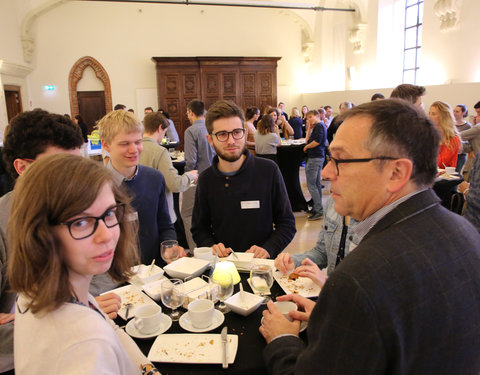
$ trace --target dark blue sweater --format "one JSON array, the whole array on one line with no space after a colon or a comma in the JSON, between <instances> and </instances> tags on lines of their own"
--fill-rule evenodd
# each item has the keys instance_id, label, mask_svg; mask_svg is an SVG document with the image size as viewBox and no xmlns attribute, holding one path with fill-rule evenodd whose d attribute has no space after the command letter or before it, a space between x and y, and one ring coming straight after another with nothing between
<instances>
[{"instance_id":1,"label":"dark blue sweater","mask_svg":"<svg viewBox=\"0 0 480 375\"><path fill-rule=\"evenodd\" d=\"M123 182L133 196L132 206L138 212L139 228L139 244L141 251L141 259L143 264L150 264L154 258L158 264L163 264L160 254L160 242L167 240L176 239L176 233L170 219L165 192L165 181L163 176L158 170L145 166L139 165L137 175L132 179Z\"/></svg>"},{"instance_id":2,"label":"dark blue sweater","mask_svg":"<svg viewBox=\"0 0 480 375\"><path fill-rule=\"evenodd\" d=\"M255 157L246 150L246 159L237 173L232 176L226 176L218 170L218 156L214 157L212 166L201 173L198 183L192 221L192 232L195 243L199 246L210 246L221 242L227 247L232 247L234 251L244 252L254 245L262 247L274 258L290 243L296 232L295 221L283 179L278 167L273 161Z\"/></svg>"}]
</instances>

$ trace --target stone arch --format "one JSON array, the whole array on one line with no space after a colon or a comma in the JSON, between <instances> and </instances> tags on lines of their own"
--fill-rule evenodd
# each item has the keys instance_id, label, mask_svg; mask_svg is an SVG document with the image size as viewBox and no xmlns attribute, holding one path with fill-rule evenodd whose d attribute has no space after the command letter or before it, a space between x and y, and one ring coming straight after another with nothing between
<instances>
[{"instance_id":1,"label":"stone arch","mask_svg":"<svg viewBox=\"0 0 480 375\"><path fill-rule=\"evenodd\" d=\"M100 63L95 58L88 56L86 56L79 59L73 66L69 74L69 79L68 83L69 87L70 105L72 118L79 113L78 99L77 94L77 85L83 75L84 71L87 67L91 67L94 71L97 78L103 83L105 96L105 107L106 113L112 112L112 98L111 87L109 77L106 71Z\"/></svg>"}]
</instances>

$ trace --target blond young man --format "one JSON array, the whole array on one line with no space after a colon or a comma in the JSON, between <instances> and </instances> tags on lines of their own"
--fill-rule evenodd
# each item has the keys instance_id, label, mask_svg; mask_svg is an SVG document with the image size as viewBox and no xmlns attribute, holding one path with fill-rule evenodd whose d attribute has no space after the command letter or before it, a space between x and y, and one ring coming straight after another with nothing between
<instances>
[{"instance_id":1,"label":"blond young man","mask_svg":"<svg viewBox=\"0 0 480 375\"><path fill-rule=\"evenodd\" d=\"M142 143L142 125L134 115L128 111L116 110L103 117L98 124L102 146L110 155L110 160L106 167L114 173L117 184L123 184L128 189L133 197L132 206L136 211L130 220L138 220L139 228L138 234L141 259L144 264L150 264L154 259L161 265L160 246L161 241L176 239L176 234L170 219L166 197L165 179L159 171L139 164L140 156L143 148Z\"/></svg>"}]
</instances>

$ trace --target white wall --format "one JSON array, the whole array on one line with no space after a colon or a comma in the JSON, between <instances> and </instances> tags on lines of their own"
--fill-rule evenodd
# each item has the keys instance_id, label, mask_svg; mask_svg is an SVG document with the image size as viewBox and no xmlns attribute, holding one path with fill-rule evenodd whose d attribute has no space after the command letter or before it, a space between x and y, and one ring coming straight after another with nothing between
<instances>
[{"instance_id":1,"label":"white wall","mask_svg":"<svg viewBox=\"0 0 480 375\"><path fill-rule=\"evenodd\" d=\"M25 102L30 101L24 108L41 107L54 112L69 113L68 74L73 64L80 58L87 55L94 57L103 65L110 77L114 104L122 103L132 108L140 115L146 105L156 107L157 103L153 101L156 88L155 65L151 60L151 56L281 56L278 67L277 88L278 98L286 103L287 109L293 106L330 104L336 107L341 101L350 99L356 103L368 100L373 92L379 91L389 95L393 87L400 83L402 60L402 32L397 32L403 21L403 0L322 0L319 5L329 7L347 7L355 2L363 13L313 12L295 12L306 15L306 22L312 29L314 43L311 64L305 64L302 56L300 23L287 12L268 9L233 8L73 1L62 4L39 17L32 25L32 32L37 43L32 64L24 64L19 29L22 16L31 8L44 4L46 0L1 1L0 5L0 58L34 68L22 87ZM423 41L423 61L419 84L426 84L429 89L425 102L441 99L451 102L463 102L470 107L479 99L476 92L477 86L463 85L480 81L480 70L477 63L480 53L476 40L477 21L480 17L480 3L476 0L463 0L457 31L440 32L440 21L433 11L433 0L425 1ZM365 49L362 54L353 54L353 47L348 40L349 32L356 22L367 22ZM80 88L96 85L91 75L80 82ZM56 85L56 92L44 92L43 85ZM2 109L0 104L0 131Z\"/></svg>"},{"instance_id":2,"label":"white wall","mask_svg":"<svg viewBox=\"0 0 480 375\"><path fill-rule=\"evenodd\" d=\"M302 64L300 27L288 16L274 10L163 5L86 2L71 2L60 6L40 17L33 26L36 42L36 51L33 63L34 70L30 77L33 106L38 106L54 112L69 113L68 84L68 74L73 64L81 57L88 55L98 60L107 71L111 82L113 104L122 103L140 113L143 109L143 104L137 103L138 89L156 89L155 63L151 61L151 56L283 56L278 65L279 98L292 106L292 100L282 95L290 95L290 86L295 83L294 72ZM57 89L54 93L45 93L41 87L47 84L55 85ZM148 104L156 107L157 102Z\"/></svg>"}]
</instances>

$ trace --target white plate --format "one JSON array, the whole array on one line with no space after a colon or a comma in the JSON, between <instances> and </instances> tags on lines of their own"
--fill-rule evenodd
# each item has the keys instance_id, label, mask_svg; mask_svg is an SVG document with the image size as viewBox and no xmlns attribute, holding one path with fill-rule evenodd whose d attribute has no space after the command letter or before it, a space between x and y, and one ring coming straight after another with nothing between
<instances>
[{"instance_id":1,"label":"white plate","mask_svg":"<svg viewBox=\"0 0 480 375\"><path fill-rule=\"evenodd\" d=\"M188 312L184 314L180 317L179 323L181 327L187 331L195 333L199 333L206 332L210 331L220 326L224 322L225 318L224 314L218 310L214 310L214 313L211 325L205 328L195 328L192 324L189 318Z\"/></svg>"},{"instance_id":2,"label":"white plate","mask_svg":"<svg viewBox=\"0 0 480 375\"><path fill-rule=\"evenodd\" d=\"M155 337L167 331L171 327L172 323L171 318L167 315L162 313L160 325L157 331L149 334L145 334L141 332L135 327L133 318L125 327L126 333L135 338L142 339L146 339Z\"/></svg>"},{"instance_id":3,"label":"white plate","mask_svg":"<svg viewBox=\"0 0 480 375\"><path fill-rule=\"evenodd\" d=\"M121 297L122 303L120 310L119 309L118 314L122 319L126 320L125 317L126 310L125 305L128 303L133 303L133 306L129 310L129 314L128 318L132 318L139 307L146 305L157 305L157 303L143 293L139 287L135 285L128 285L123 287L111 290L102 294L110 293L111 292L115 293Z\"/></svg>"},{"instance_id":4,"label":"white plate","mask_svg":"<svg viewBox=\"0 0 480 375\"><path fill-rule=\"evenodd\" d=\"M299 333L303 332L308 326L308 322L306 321L301 321L301 323ZM264 319L262 316L261 321L261 325L263 325L263 319Z\"/></svg>"},{"instance_id":5,"label":"white plate","mask_svg":"<svg viewBox=\"0 0 480 375\"><path fill-rule=\"evenodd\" d=\"M206 260L194 258L183 257L164 267L164 271L172 278L179 278L184 279L188 277L196 277L201 275L206 269L209 266L210 262Z\"/></svg>"},{"instance_id":6,"label":"white plate","mask_svg":"<svg viewBox=\"0 0 480 375\"><path fill-rule=\"evenodd\" d=\"M153 362L181 363L202 364L222 364L222 343L220 334L165 334L158 337L153 344L148 355L148 359ZM238 346L238 336L229 334L227 343L228 363L231 364L234 362Z\"/></svg>"},{"instance_id":7,"label":"white plate","mask_svg":"<svg viewBox=\"0 0 480 375\"><path fill-rule=\"evenodd\" d=\"M288 276L283 274L278 270L273 273L274 278L286 294L298 294L302 296L307 298L318 297L320 292L321 288L310 279L304 277L300 277L295 280L290 280Z\"/></svg>"}]
</instances>

